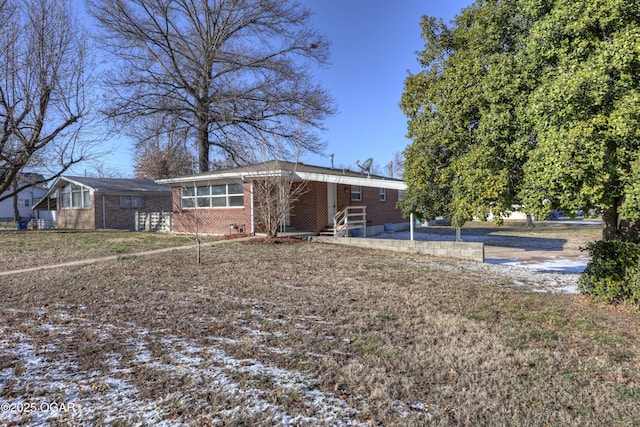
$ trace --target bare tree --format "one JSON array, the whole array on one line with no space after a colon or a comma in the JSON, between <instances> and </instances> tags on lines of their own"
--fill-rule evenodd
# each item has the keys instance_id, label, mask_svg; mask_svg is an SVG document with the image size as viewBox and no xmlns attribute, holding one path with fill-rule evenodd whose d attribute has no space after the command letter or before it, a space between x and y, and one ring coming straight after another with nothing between
<instances>
[{"instance_id":1,"label":"bare tree","mask_svg":"<svg viewBox=\"0 0 640 427\"><path fill-rule=\"evenodd\" d=\"M90 145L81 141L80 132L87 120L88 110L85 101L85 91L88 83L86 38L80 26L73 17L70 0L0 0L0 201L11 197L16 193L31 185L44 183L55 179L73 165L86 158ZM38 182L18 181L19 174L26 168L48 172Z\"/></svg>"},{"instance_id":2,"label":"bare tree","mask_svg":"<svg viewBox=\"0 0 640 427\"><path fill-rule=\"evenodd\" d=\"M256 215L259 224L269 238L277 237L278 229L284 227L292 205L303 195L308 191L307 182L299 181L295 179L296 162L292 169L289 162L272 161L259 164L256 173L257 177L253 181L253 195L256 206Z\"/></svg>"},{"instance_id":3,"label":"bare tree","mask_svg":"<svg viewBox=\"0 0 640 427\"><path fill-rule=\"evenodd\" d=\"M143 119L139 125L132 129L131 135L136 141L134 150L136 159L134 168L136 177L150 179L161 179L190 174L193 170L193 157L186 146L186 132L180 130L176 119L158 116L150 116Z\"/></svg>"},{"instance_id":4,"label":"bare tree","mask_svg":"<svg viewBox=\"0 0 640 427\"><path fill-rule=\"evenodd\" d=\"M202 230L206 229L210 221L202 215L198 215L198 208L197 205L192 209L185 210L180 209L175 215L181 218L181 222L185 229L187 234L191 234L194 239L196 250L195 263L200 266L201 262L201 251L202 245L205 241L205 237ZM182 192L184 188L195 190L195 187L183 186L181 190Z\"/></svg>"},{"instance_id":5,"label":"bare tree","mask_svg":"<svg viewBox=\"0 0 640 427\"><path fill-rule=\"evenodd\" d=\"M266 147L267 151L281 152L283 148L298 149L301 144L304 151L321 152L323 147L315 131L320 128L324 119L334 112L333 102L327 92L315 82L310 73L314 66L327 64L329 45L326 39L310 27L310 12L298 3L280 0L87 0L90 12L99 22L103 30L101 44L114 55L114 68L105 77L105 81L112 90L106 114L122 125L127 125L139 117L154 114L179 116L181 126L196 143L200 173L210 170L210 152L227 156L239 163L263 141L277 141L278 147ZM297 129L299 117L306 117L303 139L299 142Z\"/></svg>"},{"instance_id":6,"label":"bare tree","mask_svg":"<svg viewBox=\"0 0 640 427\"><path fill-rule=\"evenodd\" d=\"M403 152L394 152L393 159L390 163L389 168L389 172L390 172L389 176L395 178L402 178L404 175L404 166L405 160Z\"/></svg>"}]
</instances>

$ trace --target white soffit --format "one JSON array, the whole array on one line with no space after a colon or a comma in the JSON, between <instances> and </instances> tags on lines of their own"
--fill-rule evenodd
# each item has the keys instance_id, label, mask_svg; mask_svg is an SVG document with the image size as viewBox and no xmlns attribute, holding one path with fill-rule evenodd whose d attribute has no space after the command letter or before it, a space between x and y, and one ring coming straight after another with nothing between
<instances>
[{"instance_id":1,"label":"white soffit","mask_svg":"<svg viewBox=\"0 0 640 427\"><path fill-rule=\"evenodd\" d=\"M360 177L334 174L327 174L308 172L295 171L295 176L300 180L333 183L339 184L360 186L400 190L405 190L407 187L405 182L397 180L388 180L364 176ZM241 173L236 172L216 173L209 175L203 175L192 177L184 177L158 180L155 182L168 184L181 183L208 182L221 180L238 179L246 180L257 179L267 176L285 176L293 172L288 170L275 170L271 171L253 171Z\"/></svg>"}]
</instances>

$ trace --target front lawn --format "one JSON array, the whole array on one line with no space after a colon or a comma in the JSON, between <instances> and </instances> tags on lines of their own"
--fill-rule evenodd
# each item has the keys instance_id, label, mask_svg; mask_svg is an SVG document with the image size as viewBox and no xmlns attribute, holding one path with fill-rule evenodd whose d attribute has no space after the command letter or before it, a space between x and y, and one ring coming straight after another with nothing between
<instances>
[{"instance_id":1,"label":"front lawn","mask_svg":"<svg viewBox=\"0 0 640 427\"><path fill-rule=\"evenodd\" d=\"M315 243L279 244L231 242L203 249L203 264L196 267L190 250L3 277L0 305L0 361L1 403L29 402L74 404L69 412L0 413L5 423L49 420L52 425L159 425L274 425L640 425L640 320L636 310L598 305L581 296L533 292L496 271L480 269L478 264ZM107 253L112 241L99 250Z\"/></svg>"},{"instance_id":2,"label":"front lawn","mask_svg":"<svg viewBox=\"0 0 640 427\"><path fill-rule=\"evenodd\" d=\"M17 270L23 268L55 264L72 261L171 247L195 244L193 236L161 233L152 233L124 231L96 231L56 230L48 231L42 230L34 231L0 231L0 271ZM209 241L214 240L212 236Z\"/></svg>"}]
</instances>

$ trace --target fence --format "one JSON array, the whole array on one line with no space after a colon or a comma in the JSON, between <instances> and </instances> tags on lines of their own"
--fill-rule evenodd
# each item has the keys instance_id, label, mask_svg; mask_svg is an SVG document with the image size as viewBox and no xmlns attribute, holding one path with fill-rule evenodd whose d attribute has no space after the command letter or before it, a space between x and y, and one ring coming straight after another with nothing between
<instances>
[{"instance_id":1,"label":"fence","mask_svg":"<svg viewBox=\"0 0 640 427\"><path fill-rule=\"evenodd\" d=\"M135 212L135 225L136 231L150 231L171 232L173 229L173 217L171 212Z\"/></svg>"}]
</instances>

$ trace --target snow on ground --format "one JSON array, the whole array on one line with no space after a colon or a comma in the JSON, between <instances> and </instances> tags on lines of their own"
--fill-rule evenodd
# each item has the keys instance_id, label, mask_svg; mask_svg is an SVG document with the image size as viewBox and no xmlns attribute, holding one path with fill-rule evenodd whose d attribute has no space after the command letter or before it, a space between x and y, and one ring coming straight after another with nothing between
<instances>
[{"instance_id":1,"label":"snow on ground","mask_svg":"<svg viewBox=\"0 0 640 427\"><path fill-rule=\"evenodd\" d=\"M256 360L238 360L229 355L219 346L209 342L206 346L174 336L157 335L147 330L131 326L124 331L129 338L126 342L134 355L125 363L119 353L104 354L101 371L84 372L77 361L59 356L69 354L65 346L65 322L83 322L61 311L54 322L39 323L37 327L49 332L53 339L43 347L27 335L12 333L5 327L0 327L0 349L4 360L15 360L20 362L0 365L0 389L12 391L0 397L0 424L44 426L60 422L77 425L109 424L146 425L173 425L168 415L173 405L191 405L196 404L168 391L163 395L147 397L130 381L134 366L139 371L146 368L184 378L193 385L193 398L222 390L237 404L234 409L220 410L205 407L209 415L201 420L211 425L222 425L240 414L268 414L275 425L362 425L353 419L357 411L337 395L319 391L314 385L314 381L301 373L263 364ZM577 293L577 279L589 260L586 256L567 258L549 256L535 259L489 259L483 264L464 261L440 264L440 268L467 269L505 278L512 286L526 286L537 292ZM283 406L272 402L261 388L239 383L236 378L238 373L269 379L280 390L288 390L302 401L312 415L290 415ZM95 325L87 322L86 327L96 329L105 340L123 331L121 327L108 324ZM147 343L152 341L161 341L170 352L160 359L153 357ZM415 240L453 240L455 236L443 236L425 233L414 233ZM375 236L379 238L409 239L408 231ZM465 241L484 241L480 237L466 235ZM291 349L268 348L274 352L285 352ZM33 397L11 399L11 395Z\"/></svg>"},{"instance_id":2,"label":"snow on ground","mask_svg":"<svg viewBox=\"0 0 640 427\"><path fill-rule=\"evenodd\" d=\"M547 256L528 259L521 259L516 255L512 259L496 258L486 259L484 264L470 263L463 263L465 268L481 270L509 277L514 285L530 287L534 291L539 292L578 293L578 280L588 263L589 257L585 255L570 257L563 256L560 251L560 255L545 254ZM414 241L455 241L455 235L444 235L419 232L414 232ZM501 236L477 236L466 234L462 236L463 241L491 243L493 245L500 246ZM392 233L385 233L374 236L376 238L382 238L404 240L410 240L410 232L401 231Z\"/></svg>"},{"instance_id":3,"label":"snow on ground","mask_svg":"<svg viewBox=\"0 0 640 427\"><path fill-rule=\"evenodd\" d=\"M175 425L168 415L173 405L194 405L168 390L165 394L150 398L142 396L139 389L129 381L134 367L138 371L149 369L181 377L193 384L192 398L223 390L225 395L239 403L232 409L204 408L208 414L199 420L208 425L222 425L234 419L234 415L269 414L269 419L279 425L363 425L351 418L356 412L347 403L333 394L319 391L313 384L313 380L298 372L265 365L256 360L237 360L215 345L201 346L197 343L173 336L157 336L144 329L132 327L126 331L130 337L126 342L134 351L134 358L122 366L120 354L105 354L104 369L88 372L81 370L79 364L72 359L57 357L66 353L64 340L52 340L43 350L26 334L9 333L6 328L0 328L0 346L4 360L13 358L20 363L0 367L0 390L12 390L8 395L29 396L12 399L5 394L0 398L0 425L46 426L61 421L75 425L114 424L123 425ZM269 401L264 390L238 383L234 378L238 372L267 379L278 388L298 397L304 405L312 410L313 416L288 414L282 406ZM171 351L160 359L151 357L147 344L153 340L160 340ZM112 325L86 325L100 330L102 336L105 340L116 327ZM47 330L65 332L62 324L47 323L39 326Z\"/></svg>"}]
</instances>

